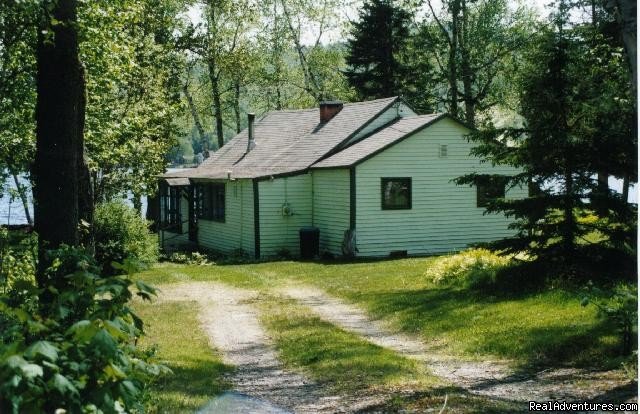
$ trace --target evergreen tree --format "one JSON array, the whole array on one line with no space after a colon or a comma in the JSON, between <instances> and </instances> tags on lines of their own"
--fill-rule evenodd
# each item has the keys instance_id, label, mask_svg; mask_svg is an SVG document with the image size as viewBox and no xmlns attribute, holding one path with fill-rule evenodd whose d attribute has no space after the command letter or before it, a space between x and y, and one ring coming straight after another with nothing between
<instances>
[{"instance_id":1,"label":"evergreen tree","mask_svg":"<svg viewBox=\"0 0 640 414\"><path fill-rule=\"evenodd\" d=\"M525 121L522 128L496 128L492 125L471 134L470 139L479 143L472 153L495 164L515 166L520 172L512 177L501 177L510 186L529 186L530 196L523 199L496 199L489 203L487 213L503 213L515 219L512 228L517 231L515 236L495 242L492 247L507 253L527 252L540 263L570 265L584 264L599 256L610 257L610 253L623 251L633 257L635 253L633 207L618 195L610 193L604 213L594 216L594 205L588 201L591 194L599 188L596 172L604 168L619 175L624 168L629 174L630 158L636 158L628 152L635 147L628 142L636 142L629 125L616 119L607 121L612 107L620 104L614 96L623 97L628 90L618 82L595 84L593 76L601 77L601 67L592 69L594 51L579 30L567 27L568 9L561 3L555 29L545 29L540 34L536 45L529 53L521 81L520 112ZM616 154L625 158L617 162L593 150L602 149L607 137ZM491 177L472 174L456 179L458 184L476 184ZM596 232L601 236L599 242L587 241L585 236ZM626 103L626 110L633 110L632 101L621 99ZM627 144L619 145L620 137L625 137ZM603 167L603 160L609 160L609 166Z\"/></svg>"},{"instance_id":2,"label":"evergreen tree","mask_svg":"<svg viewBox=\"0 0 640 414\"><path fill-rule=\"evenodd\" d=\"M370 0L365 3L359 17L359 21L355 23L348 44L348 53L346 61L349 68L345 73L349 83L356 91L362 100L373 99L403 94L406 87L405 83L409 75L409 71L403 57L409 36L410 13L394 4L393 0Z\"/></svg>"}]
</instances>

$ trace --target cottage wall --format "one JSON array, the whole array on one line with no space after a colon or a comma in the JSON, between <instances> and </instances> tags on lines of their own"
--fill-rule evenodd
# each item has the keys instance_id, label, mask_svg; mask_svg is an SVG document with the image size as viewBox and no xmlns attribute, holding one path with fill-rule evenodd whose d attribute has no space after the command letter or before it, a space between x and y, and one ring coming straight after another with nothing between
<instances>
[{"instance_id":1,"label":"cottage wall","mask_svg":"<svg viewBox=\"0 0 640 414\"><path fill-rule=\"evenodd\" d=\"M301 174L296 176L276 178L260 181L258 189L260 214L259 218L260 234L260 257L266 257L275 256L284 249L295 256L299 255L299 229L306 226L310 226L312 222L312 185L311 174ZM291 214L283 214L283 208L286 202Z\"/></svg>"},{"instance_id":2,"label":"cottage wall","mask_svg":"<svg viewBox=\"0 0 640 414\"><path fill-rule=\"evenodd\" d=\"M342 254L342 242L345 230L349 229L350 219L350 175L348 169L334 169L330 170L312 170L313 190L313 226L320 228L320 253L328 252L336 256Z\"/></svg>"},{"instance_id":3,"label":"cottage wall","mask_svg":"<svg viewBox=\"0 0 640 414\"><path fill-rule=\"evenodd\" d=\"M360 256L385 256L394 251L405 251L409 254L427 254L448 252L463 249L470 243L495 240L514 233L507 227L510 221L502 215L484 215L484 208L476 207L476 187L458 186L450 180L471 172L509 175L515 173L514 169L507 167L494 167L469 156L472 145L463 136L469 131L450 119L444 119L356 166L356 219L357 245ZM381 177L412 177L412 208L408 210L381 210ZM507 197L526 197L526 189L517 188L507 192ZM447 156L441 157L439 151L441 144L447 145Z\"/></svg>"},{"instance_id":4,"label":"cottage wall","mask_svg":"<svg viewBox=\"0 0 640 414\"><path fill-rule=\"evenodd\" d=\"M202 219L198 219L198 241L201 246L221 252L228 253L238 250L253 255L255 239L254 234L254 211L253 188L252 180L243 179L225 182L225 221L221 222Z\"/></svg>"}]
</instances>

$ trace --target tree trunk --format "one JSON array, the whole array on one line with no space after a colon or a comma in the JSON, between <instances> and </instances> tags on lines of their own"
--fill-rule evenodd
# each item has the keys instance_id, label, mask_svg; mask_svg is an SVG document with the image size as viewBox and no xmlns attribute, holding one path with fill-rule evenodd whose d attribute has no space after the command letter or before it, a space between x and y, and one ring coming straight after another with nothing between
<instances>
[{"instance_id":1,"label":"tree trunk","mask_svg":"<svg viewBox=\"0 0 640 414\"><path fill-rule=\"evenodd\" d=\"M158 231L159 227L160 217L160 195L158 189L154 194L148 195L147 202L146 218L150 223L150 230L154 232Z\"/></svg>"},{"instance_id":2,"label":"tree trunk","mask_svg":"<svg viewBox=\"0 0 640 414\"><path fill-rule=\"evenodd\" d=\"M45 11L44 25L38 32L37 56L36 151L33 167L35 228L39 235L39 260L37 280L41 287L50 284L45 275L45 270L48 266L45 253L49 249L56 248L63 244L75 246L79 243L78 226L79 222L78 175L79 156L83 150L83 132L80 120L84 118L82 101L83 92L82 71L79 56L77 29L77 0L58 0L53 6L50 17ZM60 22L51 26L52 18Z\"/></svg>"},{"instance_id":3,"label":"tree trunk","mask_svg":"<svg viewBox=\"0 0 640 414\"><path fill-rule=\"evenodd\" d=\"M142 199L140 194L133 194L132 200L133 206L137 213L140 215L142 214Z\"/></svg>"},{"instance_id":4,"label":"tree trunk","mask_svg":"<svg viewBox=\"0 0 640 414\"><path fill-rule=\"evenodd\" d=\"M81 225L80 241L93 255L94 251L94 235L93 228L94 198L90 171L88 167L88 160L85 151L83 135L85 120L86 96L86 84L84 68L81 66L80 76L81 86L79 91L78 114L78 138L79 144L77 148L78 188L78 218Z\"/></svg>"},{"instance_id":5,"label":"tree trunk","mask_svg":"<svg viewBox=\"0 0 640 414\"><path fill-rule=\"evenodd\" d=\"M208 46L208 51L207 62L214 109L214 115L218 148L219 150L224 144L224 140L223 121L221 103L221 96L217 60L217 21L216 10L217 2L211 0L207 0L208 10Z\"/></svg>"},{"instance_id":6,"label":"tree trunk","mask_svg":"<svg viewBox=\"0 0 640 414\"><path fill-rule=\"evenodd\" d=\"M571 168L566 167L564 175L565 185L565 190L563 212L564 218L562 238L565 254L567 254L567 259L571 259L571 255L574 250L575 229L574 206L573 198L574 194L574 182Z\"/></svg>"},{"instance_id":7,"label":"tree trunk","mask_svg":"<svg viewBox=\"0 0 640 414\"><path fill-rule=\"evenodd\" d=\"M25 186L23 186L19 179L18 175L12 172L12 174L17 191L22 203L25 214L26 219L29 225L33 227L33 220L30 213L27 196Z\"/></svg>"},{"instance_id":8,"label":"tree trunk","mask_svg":"<svg viewBox=\"0 0 640 414\"><path fill-rule=\"evenodd\" d=\"M458 47L460 51L463 89L463 98L465 105L465 119L466 123L473 127L475 124L475 101L473 91L473 72L471 68L468 40L468 12L466 2L466 0L461 0L462 23L462 27L459 33Z\"/></svg>"},{"instance_id":9,"label":"tree trunk","mask_svg":"<svg viewBox=\"0 0 640 414\"><path fill-rule=\"evenodd\" d=\"M601 171L597 173L597 187L593 192L593 196L591 199L591 203L593 207L598 214L602 216L606 216L608 209L608 201L607 201L609 192L608 181L608 174Z\"/></svg>"},{"instance_id":10,"label":"tree trunk","mask_svg":"<svg viewBox=\"0 0 640 414\"><path fill-rule=\"evenodd\" d=\"M281 94L280 85L279 82L276 86L276 110L282 110L283 108Z\"/></svg>"},{"instance_id":11,"label":"tree trunk","mask_svg":"<svg viewBox=\"0 0 640 414\"><path fill-rule=\"evenodd\" d=\"M214 115L218 148L219 150L224 144L223 121L221 103L221 97L219 85L219 81L218 77L215 73L215 65L212 61L209 64L209 73L211 84L212 90L212 94L214 110Z\"/></svg>"},{"instance_id":12,"label":"tree trunk","mask_svg":"<svg viewBox=\"0 0 640 414\"><path fill-rule=\"evenodd\" d=\"M236 132L239 133L241 132L241 119L239 102L240 100L240 82L236 80L234 83L234 100L233 105L236 124Z\"/></svg>"},{"instance_id":13,"label":"tree trunk","mask_svg":"<svg viewBox=\"0 0 640 414\"><path fill-rule=\"evenodd\" d=\"M608 0L606 4L608 9L614 9L617 20L620 26L621 34L625 49L631 74L634 97L637 92L637 30L636 0ZM634 98L634 102L637 106L637 102Z\"/></svg>"},{"instance_id":14,"label":"tree trunk","mask_svg":"<svg viewBox=\"0 0 640 414\"><path fill-rule=\"evenodd\" d=\"M457 57L459 14L459 0L453 0L449 5L449 7L452 19L451 36L451 41L449 47L449 57L448 61L449 75L450 100L449 113L456 118L458 115L458 106L457 63L456 61Z\"/></svg>"},{"instance_id":15,"label":"tree trunk","mask_svg":"<svg viewBox=\"0 0 640 414\"><path fill-rule=\"evenodd\" d=\"M630 181L629 174L625 174L623 178L622 193L622 200L626 203L628 203L629 193Z\"/></svg>"},{"instance_id":16,"label":"tree trunk","mask_svg":"<svg viewBox=\"0 0 640 414\"><path fill-rule=\"evenodd\" d=\"M205 132L196 107L192 96L188 89L188 85L184 83L183 88L183 92L187 100L188 105L193 119L200 138L201 144L204 153L208 150L208 142L206 138Z\"/></svg>"}]
</instances>

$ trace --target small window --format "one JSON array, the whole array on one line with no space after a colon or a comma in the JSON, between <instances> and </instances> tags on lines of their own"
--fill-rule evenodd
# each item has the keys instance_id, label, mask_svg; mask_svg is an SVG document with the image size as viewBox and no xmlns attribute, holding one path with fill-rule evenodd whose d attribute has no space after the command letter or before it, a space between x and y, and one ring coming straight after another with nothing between
<instances>
[{"instance_id":1,"label":"small window","mask_svg":"<svg viewBox=\"0 0 640 414\"><path fill-rule=\"evenodd\" d=\"M412 209L411 192L411 178L381 178L381 202L383 210L408 209Z\"/></svg>"},{"instance_id":2,"label":"small window","mask_svg":"<svg viewBox=\"0 0 640 414\"><path fill-rule=\"evenodd\" d=\"M223 222L225 221L225 185L221 183L217 183L215 184L210 184L198 185L196 188L196 207L197 217L202 219Z\"/></svg>"},{"instance_id":3,"label":"small window","mask_svg":"<svg viewBox=\"0 0 640 414\"><path fill-rule=\"evenodd\" d=\"M443 144L442 144L440 145L439 146L439 157L443 158L448 156L448 146Z\"/></svg>"},{"instance_id":4,"label":"small window","mask_svg":"<svg viewBox=\"0 0 640 414\"><path fill-rule=\"evenodd\" d=\"M507 178L503 176L482 176L476 181L477 193L477 207L487 207L491 201L505 197L505 190Z\"/></svg>"}]
</instances>

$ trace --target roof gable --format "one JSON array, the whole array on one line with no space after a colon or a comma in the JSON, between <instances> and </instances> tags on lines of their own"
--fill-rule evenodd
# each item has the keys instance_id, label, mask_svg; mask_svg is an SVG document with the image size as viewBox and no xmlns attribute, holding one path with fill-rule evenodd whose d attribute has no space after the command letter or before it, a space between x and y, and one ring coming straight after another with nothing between
<instances>
[{"instance_id":1,"label":"roof gable","mask_svg":"<svg viewBox=\"0 0 640 414\"><path fill-rule=\"evenodd\" d=\"M337 153L313 165L312 168L341 168L350 167L360 163L372 157L407 138L443 119L450 119L466 128L469 128L459 121L447 114L431 114L420 116L401 118L395 122L381 129L365 139L361 140Z\"/></svg>"}]
</instances>

